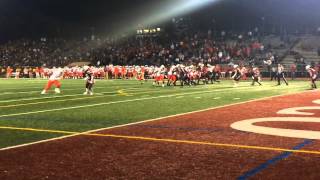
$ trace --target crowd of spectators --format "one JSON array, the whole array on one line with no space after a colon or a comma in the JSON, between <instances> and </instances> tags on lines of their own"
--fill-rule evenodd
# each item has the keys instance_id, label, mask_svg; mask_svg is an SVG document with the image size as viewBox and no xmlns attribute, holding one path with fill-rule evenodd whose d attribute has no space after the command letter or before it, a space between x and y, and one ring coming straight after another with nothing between
<instances>
[{"instance_id":1,"label":"crowd of spectators","mask_svg":"<svg viewBox=\"0 0 320 180\"><path fill-rule=\"evenodd\" d=\"M33 66L61 66L66 65L75 61L80 61L84 58L88 58L89 56L90 49L95 48L94 43L85 40L83 41L70 40L60 39L52 39L42 38L37 40L22 39L8 42L0 46L0 66L11 66L16 67Z\"/></svg>"},{"instance_id":2,"label":"crowd of spectators","mask_svg":"<svg viewBox=\"0 0 320 180\"><path fill-rule=\"evenodd\" d=\"M213 37L207 33L198 33L200 32L180 37L165 37L161 36L153 37L124 37L116 39L110 38L100 38L93 36L89 38L84 38L80 40L68 40L60 38L41 38L36 40L22 39L8 42L4 44L0 45L0 66L5 67L10 66L14 67L55 66L65 66L73 62L87 61L99 65L106 65L110 64L121 65L154 65L180 63L201 62L207 62L213 64L227 64L234 61L243 61L248 62L254 59L257 53L266 53L264 45L255 38L248 35L243 35L219 37Z\"/></svg>"}]
</instances>

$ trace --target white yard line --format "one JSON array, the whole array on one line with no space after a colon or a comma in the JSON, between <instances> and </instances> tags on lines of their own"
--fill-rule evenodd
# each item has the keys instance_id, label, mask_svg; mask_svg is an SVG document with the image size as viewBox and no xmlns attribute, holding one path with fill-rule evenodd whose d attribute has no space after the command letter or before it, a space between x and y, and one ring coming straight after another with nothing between
<instances>
[{"instance_id":1,"label":"white yard line","mask_svg":"<svg viewBox=\"0 0 320 180\"><path fill-rule=\"evenodd\" d=\"M40 90L36 91L29 91L13 92L0 92L0 96L8 95L13 94L41 94L39 93L43 90L38 88ZM62 91L71 91L84 89L84 87L80 87L78 88L74 88L70 89L72 88L66 89L62 89ZM110 89L113 87L96 87L93 89ZM138 89L136 88L127 88L130 89Z\"/></svg>"},{"instance_id":2,"label":"white yard line","mask_svg":"<svg viewBox=\"0 0 320 180\"><path fill-rule=\"evenodd\" d=\"M47 96L42 97L30 98L25 98L6 100L0 101L0 103L4 103L17 102L23 101L34 100L51 99L54 98L71 97L77 96L81 96L84 94L80 93L82 94L77 94L65 95L61 95L51 96L47 97ZM100 92L97 94L106 93L117 93L117 91L109 91L105 92ZM140 89L138 88L126 88L128 89L123 89L127 91L133 89L131 90ZM42 96L44 95L40 95L38 96Z\"/></svg>"},{"instance_id":3,"label":"white yard line","mask_svg":"<svg viewBox=\"0 0 320 180\"><path fill-rule=\"evenodd\" d=\"M36 102L26 103L22 104L22 103L17 104L5 105L0 105L0 108L18 107L21 106L32 105L43 104L59 102L72 101L86 99L91 99L105 97L109 97L121 95L125 94L125 96L130 96L140 94L155 92L159 92L154 90L150 91L144 91L140 92L141 90L139 91L130 91L130 94L126 93L122 93L118 92L118 94L109 94L105 95L100 93L96 93L94 94L98 96L89 96L85 95L85 97L76 98L70 99L66 99L56 100L48 101ZM84 96L83 94L82 96Z\"/></svg>"},{"instance_id":4,"label":"white yard line","mask_svg":"<svg viewBox=\"0 0 320 180\"><path fill-rule=\"evenodd\" d=\"M151 90L147 91L143 89L133 91L129 91L130 88L126 89L128 90L124 89L113 92L101 92L104 93L113 93L111 94L104 95L102 94L97 96L87 97L76 98L72 99L68 99L56 100L39 102L23 103L7 105L0 105L0 108L16 107L20 106L31 105L43 104L53 102L60 102L77 100L93 98L98 98L110 96L115 96L120 95L131 96L133 95L129 93L133 93L134 95L139 94L149 93L154 92L163 92L161 89L157 90ZM207 91L196 92L194 93L209 92L213 92L226 91L225 89L219 89L215 90ZM67 97L74 96L79 96L79 95L83 96L83 94L77 94L75 95L56 96L51 97L53 98L60 97L64 97L69 96ZM147 94L148 95L143 95L142 98L149 97L151 96ZM13 102L16 100L8 100L10 101L5 101L8 102ZM30 98L25 100L35 100ZM202 97L194 97L199 99ZM137 93L141 91L143 92L141 93ZM20 99L19 101L23 100L24 99ZM229 90L231 89L227 89L227 92ZM119 93L117 94L112 94L114 93ZM125 91L125 93L122 92ZM4 102L2 101L0 101L0 102ZM177 91L176 89L175 91ZM0 116L1 118L1 114Z\"/></svg>"},{"instance_id":5,"label":"white yard line","mask_svg":"<svg viewBox=\"0 0 320 180\"><path fill-rule=\"evenodd\" d=\"M67 110L76 109L82 108L99 106L106 105L122 103L139 101L146 100L156 99L163 98L179 96L184 95L190 95L208 92L214 92L219 90L212 90L208 91L201 91L185 93L181 93L166 95L156 96L150 97L146 97L131 99L125 100L115 101L100 103L77 106L74 106L62 108L49 109L45 110L35 111L19 113L8 114L0 115L0 118L5 117L9 117L22 115L35 114L47 112L51 112ZM224 89L223 91L225 91Z\"/></svg>"},{"instance_id":6,"label":"white yard line","mask_svg":"<svg viewBox=\"0 0 320 180\"><path fill-rule=\"evenodd\" d=\"M21 101L34 100L49 99L54 98L67 97L71 97L83 95L84 94L73 94L71 95L60 95L56 96L44 97L28 98L26 98L20 99L22 98L17 99L5 100L0 101L0 103L18 102ZM142 91L143 89L136 87L134 88L125 88L122 90L131 90L138 89ZM196 88L192 88L195 89L203 89L203 87L194 87ZM98 92L101 93L117 93L115 92ZM209 89L207 86L206 89ZM38 90L37 92L39 92ZM160 92L160 89L159 90Z\"/></svg>"},{"instance_id":7,"label":"white yard line","mask_svg":"<svg viewBox=\"0 0 320 180\"><path fill-rule=\"evenodd\" d=\"M44 143L52 141L59 140L71 137L77 136L82 134L86 134L101 131L111 129L123 127L149 122L161 120L167 118L175 117L185 115L190 114L207 111L231 106L236 105L248 103L263 100L270 99L272 98L285 96L302 93L311 92L309 91L305 91L303 92L297 92L279 95L272 96L251 100L225 105L198 110L189 112L166 116L161 117L147 120L132 123L128 123L126 124L113 126L105 128L103 128L87 131L81 133L63 136L55 138L52 138L44 140L28 143L23 144L19 145L12 146L4 148L1 148L0 151L8 150L37 144Z\"/></svg>"}]
</instances>

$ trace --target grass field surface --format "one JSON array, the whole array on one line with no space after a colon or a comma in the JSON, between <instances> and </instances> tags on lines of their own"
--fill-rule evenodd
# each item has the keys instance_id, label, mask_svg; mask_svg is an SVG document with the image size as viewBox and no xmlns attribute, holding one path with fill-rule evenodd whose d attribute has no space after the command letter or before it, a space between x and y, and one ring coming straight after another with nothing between
<instances>
[{"instance_id":1,"label":"grass field surface","mask_svg":"<svg viewBox=\"0 0 320 180\"><path fill-rule=\"evenodd\" d=\"M46 85L46 80L42 80L22 79L18 80L12 79L1 79L0 101L0 148L2 148L63 136L63 133L40 132L16 130L7 128L8 127L29 128L81 132L141 121L149 119L193 111L271 96L300 92L309 89L309 82L305 81L289 81L289 86L284 85L276 86L276 82L264 81L262 86L251 86L249 81L241 81L238 87L234 88L232 81L226 80L219 83L209 85L165 87L153 87L151 79L142 85L135 80L97 80L94 89L94 96L83 95L85 80L62 80L61 94L56 94L52 91L46 95L40 95L41 90Z\"/></svg>"}]
</instances>

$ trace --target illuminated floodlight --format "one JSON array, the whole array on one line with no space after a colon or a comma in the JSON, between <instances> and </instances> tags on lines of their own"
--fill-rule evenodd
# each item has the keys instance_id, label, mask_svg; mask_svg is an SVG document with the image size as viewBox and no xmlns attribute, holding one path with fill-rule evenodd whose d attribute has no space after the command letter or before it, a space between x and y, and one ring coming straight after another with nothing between
<instances>
[{"instance_id":1,"label":"illuminated floodlight","mask_svg":"<svg viewBox=\"0 0 320 180\"><path fill-rule=\"evenodd\" d=\"M176 20L175 17L184 15L192 12L197 10L201 8L218 2L223 0L174 0L170 1L163 1L164 3L159 4L156 9L149 12L139 18L134 21L136 22L131 22L131 24L138 24L138 28L134 25L135 26L128 26L128 23L124 23L121 32L117 32L117 34L120 34L124 32L135 32L135 30L138 34L137 28L143 30L141 34L146 34L153 33L151 29L141 29L141 27L146 26L153 27L151 26L157 25L171 19ZM156 33L161 31L163 30L159 28L155 28L156 30L155 34Z\"/></svg>"},{"instance_id":2,"label":"illuminated floodlight","mask_svg":"<svg viewBox=\"0 0 320 180\"><path fill-rule=\"evenodd\" d=\"M150 16L142 22L144 22L144 24L156 24L164 21L165 20L170 19L176 16L182 15L196 10L207 5L220 1L221 0L176 0L174 1L173 1L165 7L161 8L159 8L159 12L154 12L154 14Z\"/></svg>"}]
</instances>

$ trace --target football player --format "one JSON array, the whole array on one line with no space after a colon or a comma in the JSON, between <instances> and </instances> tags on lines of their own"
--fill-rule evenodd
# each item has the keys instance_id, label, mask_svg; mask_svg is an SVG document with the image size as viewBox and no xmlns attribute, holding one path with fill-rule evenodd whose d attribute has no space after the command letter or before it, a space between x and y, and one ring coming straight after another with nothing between
<instances>
[{"instance_id":1,"label":"football player","mask_svg":"<svg viewBox=\"0 0 320 180\"><path fill-rule=\"evenodd\" d=\"M260 86L263 84L260 83L261 77L260 76L260 72L258 68L256 67L252 69L252 78L253 80L251 85L253 86L255 83L256 81Z\"/></svg>"},{"instance_id":2,"label":"football player","mask_svg":"<svg viewBox=\"0 0 320 180\"><path fill-rule=\"evenodd\" d=\"M288 85L288 83L285 77L284 73L284 69L283 65L279 64L278 63L276 72L277 74L277 78L278 84L276 85L280 85L281 84L280 79L282 78L286 85Z\"/></svg>"},{"instance_id":3,"label":"football player","mask_svg":"<svg viewBox=\"0 0 320 180\"><path fill-rule=\"evenodd\" d=\"M93 86L95 82L94 79L94 74L92 69L92 65L90 63L88 66L84 66L83 68L86 82L85 88L86 86L86 91L82 94L87 95L93 95Z\"/></svg>"},{"instance_id":4,"label":"football player","mask_svg":"<svg viewBox=\"0 0 320 180\"><path fill-rule=\"evenodd\" d=\"M61 84L59 80L62 78L64 73L63 74L63 69L61 68L56 68L54 67L47 83L47 84L41 93L42 94L46 94L47 92L51 87L53 84L55 87L55 93L59 94L61 92L60 90Z\"/></svg>"},{"instance_id":5,"label":"football player","mask_svg":"<svg viewBox=\"0 0 320 180\"><path fill-rule=\"evenodd\" d=\"M237 87L240 79L241 79L241 71L238 65L233 65L233 75L231 77L234 81L234 87Z\"/></svg>"},{"instance_id":6,"label":"football player","mask_svg":"<svg viewBox=\"0 0 320 180\"><path fill-rule=\"evenodd\" d=\"M316 89L317 88L316 83L315 84L317 78L317 74L316 70L309 65L307 65L306 68L307 72L308 71L310 78L311 83L311 87L312 89Z\"/></svg>"}]
</instances>

